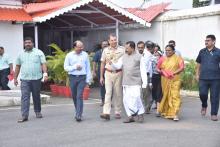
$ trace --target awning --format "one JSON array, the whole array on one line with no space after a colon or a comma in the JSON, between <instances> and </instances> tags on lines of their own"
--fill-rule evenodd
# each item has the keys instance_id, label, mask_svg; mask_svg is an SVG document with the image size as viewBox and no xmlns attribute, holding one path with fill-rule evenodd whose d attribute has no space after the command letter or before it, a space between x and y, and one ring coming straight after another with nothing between
<instances>
[{"instance_id":1,"label":"awning","mask_svg":"<svg viewBox=\"0 0 220 147\"><path fill-rule=\"evenodd\" d=\"M0 6L0 21L10 21L25 22L31 22L33 21L31 16L22 8L1 8Z\"/></svg>"},{"instance_id":2,"label":"awning","mask_svg":"<svg viewBox=\"0 0 220 147\"><path fill-rule=\"evenodd\" d=\"M57 19L56 20L70 25L79 26L97 26L115 24L116 20L117 21L121 24L126 24L133 23L135 22L143 25L149 27L151 26L151 24L142 18L139 17L118 6L107 0L61 0L57 1L54 1L42 3L28 4L24 6L24 8L33 18L34 22L44 22L53 19ZM51 22L49 23L53 23L55 22Z\"/></svg>"}]
</instances>

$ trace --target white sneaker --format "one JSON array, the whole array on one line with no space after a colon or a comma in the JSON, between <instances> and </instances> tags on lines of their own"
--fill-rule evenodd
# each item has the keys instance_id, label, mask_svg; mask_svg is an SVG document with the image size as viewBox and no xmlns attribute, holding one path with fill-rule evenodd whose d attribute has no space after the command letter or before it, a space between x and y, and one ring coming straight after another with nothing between
<instances>
[{"instance_id":1,"label":"white sneaker","mask_svg":"<svg viewBox=\"0 0 220 147\"><path fill-rule=\"evenodd\" d=\"M179 120L178 116L176 116L172 119L175 121L179 121Z\"/></svg>"}]
</instances>

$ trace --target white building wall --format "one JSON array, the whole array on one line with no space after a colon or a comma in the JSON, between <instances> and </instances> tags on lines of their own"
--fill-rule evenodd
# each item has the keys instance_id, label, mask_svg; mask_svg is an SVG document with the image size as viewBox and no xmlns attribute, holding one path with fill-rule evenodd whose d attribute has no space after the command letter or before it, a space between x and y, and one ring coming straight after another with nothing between
<instances>
[{"instance_id":1,"label":"white building wall","mask_svg":"<svg viewBox=\"0 0 220 147\"><path fill-rule=\"evenodd\" d=\"M119 42L123 45L128 41L135 41L136 43L141 40L141 41L145 41L149 40L160 43L161 39L160 23L159 22L155 22L155 24L150 28L135 29L131 29L119 30ZM108 40L109 34L114 33L115 35L115 29L110 29L112 30L97 30L89 31L88 36L82 39L85 44L85 48L91 50L91 46L92 48L95 44L99 43L104 40Z\"/></svg>"},{"instance_id":2,"label":"white building wall","mask_svg":"<svg viewBox=\"0 0 220 147\"><path fill-rule=\"evenodd\" d=\"M12 58L14 62L14 64L19 52L22 51L23 47L23 26L22 24L18 24L14 25L10 23L12 22L0 22L0 46L3 46L5 48L5 52L10 55L11 59Z\"/></svg>"},{"instance_id":3,"label":"white building wall","mask_svg":"<svg viewBox=\"0 0 220 147\"><path fill-rule=\"evenodd\" d=\"M136 42L140 41L144 41L150 40L159 44L163 50L165 46L169 40L176 40L176 49L180 51L183 57L195 59L197 57L199 50L205 47L204 43L205 37L209 34L214 34L217 40L215 45L220 48L220 15L214 15L212 16L204 16L206 17L201 16L196 18L182 19L167 21L161 23L161 21L154 21L151 28L128 29L122 30L119 31L119 38L120 42L124 44L126 42L131 40ZM107 37L110 31L96 31L89 34L90 43L96 42L101 39Z\"/></svg>"},{"instance_id":4,"label":"white building wall","mask_svg":"<svg viewBox=\"0 0 220 147\"><path fill-rule=\"evenodd\" d=\"M150 40L159 44L161 44L161 27L160 22L155 22L155 24L154 22L150 28L131 29L120 30L119 35L119 40L124 44L128 41L135 41L137 43L139 41L144 41L144 42L148 40Z\"/></svg>"},{"instance_id":5,"label":"white building wall","mask_svg":"<svg viewBox=\"0 0 220 147\"><path fill-rule=\"evenodd\" d=\"M179 20L164 22L163 28L164 32L164 41L165 43L172 39L175 40L177 45L176 48L182 52L183 57L193 58L195 59L200 49L204 48L205 46L204 42L205 38L208 34L213 34L215 35L217 39L216 46L220 48L220 15L215 15L213 16L201 17L197 18L193 18L189 19Z\"/></svg>"}]
</instances>

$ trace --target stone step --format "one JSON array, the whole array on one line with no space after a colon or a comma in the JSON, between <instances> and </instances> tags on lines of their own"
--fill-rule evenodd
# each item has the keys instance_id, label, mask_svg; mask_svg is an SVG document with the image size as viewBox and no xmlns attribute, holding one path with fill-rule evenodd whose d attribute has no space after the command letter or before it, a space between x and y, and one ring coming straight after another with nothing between
<instances>
[{"instance_id":1,"label":"stone step","mask_svg":"<svg viewBox=\"0 0 220 147\"><path fill-rule=\"evenodd\" d=\"M19 90L9 90L7 91L0 91L0 107L15 106L21 105L21 91ZM50 97L49 95L41 94L41 102L42 104L46 104L51 103L50 101ZM30 103L33 104L33 100L31 95L31 98Z\"/></svg>"}]
</instances>

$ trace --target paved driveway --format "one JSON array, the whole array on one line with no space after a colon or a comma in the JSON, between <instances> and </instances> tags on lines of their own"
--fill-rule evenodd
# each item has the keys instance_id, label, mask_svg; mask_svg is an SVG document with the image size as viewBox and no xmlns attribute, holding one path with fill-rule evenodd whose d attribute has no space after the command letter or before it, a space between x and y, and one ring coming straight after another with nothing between
<instances>
[{"instance_id":1,"label":"paved driveway","mask_svg":"<svg viewBox=\"0 0 220 147\"><path fill-rule=\"evenodd\" d=\"M21 124L16 123L17 119L20 115L20 107L0 108L0 147L220 147L220 121L216 122L210 121L209 114L205 117L200 117L200 102L197 98L184 97L183 100L180 122L174 122L170 120L155 117L154 111L150 114L145 116L145 121L142 125L138 123L126 124L121 123L125 117L124 114L122 120L116 120L113 118L108 122L102 120L98 117L102 110L99 104L99 100L93 99L85 101L84 120L80 123L75 122L73 118L73 107L71 99L57 98L52 98L52 104L43 106L43 111L44 119L36 119L33 112L33 109L31 109L30 117L28 122Z\"/></svg>"}]
</instances>

